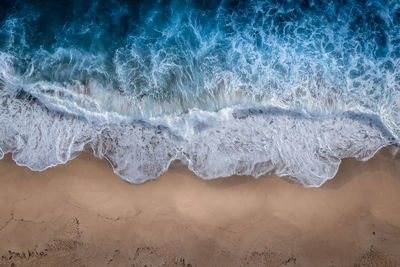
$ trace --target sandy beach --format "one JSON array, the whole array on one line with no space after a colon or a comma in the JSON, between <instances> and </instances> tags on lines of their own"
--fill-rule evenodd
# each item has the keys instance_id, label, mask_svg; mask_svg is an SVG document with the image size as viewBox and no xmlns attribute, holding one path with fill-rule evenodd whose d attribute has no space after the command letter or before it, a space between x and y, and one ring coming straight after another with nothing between
<instances>
[{"instance_id":1,"label":"sandy beach","mask_svg":"<svg viewBox=\"0 0 400 267\"><path fill-rule=\"evenodd\" d=\"M400 266L400 165L399 156L393 157L388 148L384 149L368 162L360 162L350 159L343 162L336 177L319 188L306 188L275 177L264 177L257 179L246 177L233 177L207 181L200 179L183 167L174 167L157 180L140 185L129 184L114 174L106 162L84 154L64 165L55 167L42 172L32 172L28 168L17 166L8 154L0 163L0 266L243 266Z\"/></svg>"}]
</instances>

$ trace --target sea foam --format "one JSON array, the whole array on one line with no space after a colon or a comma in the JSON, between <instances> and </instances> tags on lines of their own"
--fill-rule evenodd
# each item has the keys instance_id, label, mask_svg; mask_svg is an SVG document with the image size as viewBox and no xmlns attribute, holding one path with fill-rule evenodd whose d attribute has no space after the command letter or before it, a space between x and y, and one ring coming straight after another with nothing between
<instances>
[{"instance_id":1,"label":"sea foam","mask_svg":"<svg viewBox=\"0 0 400 267\"><path fill-rule=\"evenodd\" d=\"M158 118L150 122L134 121L100 125L89 122L81 117L67 115L49 110L32 97L18 99L2 94L0 141L1 154L11 152L16 163L34 170L39 171L64 163L78 156L80 152L86 151L108 161L119 176L132 183L141 183L158 177L163 174L174 160L180 160L199 176L207 179L236 175L249 175L257 177L267 174L286 176L306 186L318 186L335 175L342 158L354 157L360 160L366 160L373 156L381 147L396 143L395 139L382 123L377 116L350 112L331 115L317 116L276 108L234 108L217 112L192 111L177 118Z\"/></svg>"},{"instance_id":2,"label":"sea foam","mask_svg":"<svg viewBox=\"0 0 400 267\"><path fill-rule=\"evenodd\" d=\"M368 160L382 147L400 143L400 4L396 1L331 1L309 2L290 1L279 3L266 1L227 1L206 3L201 1L167 1L149 5L146 1L131 3L98 1L85 3L73 0L63 4L16 2L0 11L0 158L11 152L16 163L38 171L67 162L85 151L108 161L119 176L132 183L141 183L161 176L174 161L181 161L200 177L207 179L238 174L257 177L268 174L288 177L306 186L318 186L335 175L342 159L352 157L361 160Z\"/></svg>"}]
</instances>

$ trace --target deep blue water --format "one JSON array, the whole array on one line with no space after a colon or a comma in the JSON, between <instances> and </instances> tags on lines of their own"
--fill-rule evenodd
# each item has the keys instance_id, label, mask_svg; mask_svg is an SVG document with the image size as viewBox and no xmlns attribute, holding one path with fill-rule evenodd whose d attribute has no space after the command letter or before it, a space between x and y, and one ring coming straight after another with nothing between
<instances>
[{"instance_id":1,"label":"deep blue water","mask_svg":"<svg viewBox=\"0 0 400 267\"><path fill-rule=\"evenodd\" d=\"M399 143L400 133L400 1L268 1L97 1L0 1L0 157L11 151L15 161L34 170L42 170L70 160L85 150L109 161L115 172L128 181L138 183L157 177L167 170L171 162L180 160L202 178L212 178L234 174L258 176L271 173L289 177L307 186L318 186L335 175L341 159L349 157L367 161L381 147Z\"/></svg>"}]
</instances>

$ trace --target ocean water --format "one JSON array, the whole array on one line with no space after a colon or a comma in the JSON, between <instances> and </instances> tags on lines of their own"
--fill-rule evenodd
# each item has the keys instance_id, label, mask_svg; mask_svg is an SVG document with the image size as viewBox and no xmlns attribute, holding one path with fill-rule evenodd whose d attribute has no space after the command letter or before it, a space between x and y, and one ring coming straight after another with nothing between
<instances>
[{"instance_id":1,"label":"ocean water","mask_svg":"<svg viewBox=\"0 0 400 267\"><path fill-rule=\"evenodd\" d=\"M67 162L85 151L108 161L119 176L132 183L141 183L158 177L166 171L172 162L180 161L200 177L207 179L237 174L257 177L268 174L284 175L305 186L316 187L335 176L342 159L354 157L359 160L368 160L382 147L399 144L400 136L400 0L338 1L280 1L276 0L248 1L120 1L1 1L0 8L0 158L11 151L15 163L40 171Z\"/></svg>"}]
</instances>

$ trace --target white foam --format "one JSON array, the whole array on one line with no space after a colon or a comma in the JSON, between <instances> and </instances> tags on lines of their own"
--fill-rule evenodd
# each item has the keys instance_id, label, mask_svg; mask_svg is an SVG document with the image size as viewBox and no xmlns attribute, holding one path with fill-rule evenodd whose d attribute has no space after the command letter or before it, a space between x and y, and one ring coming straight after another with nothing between
<instances>
[{"instance_id":1,"label":"white foam","mask_svg":"<svg viewBox=\"0 0 400 267\"><path fill-rule=\"evenodd\" d=\"M183 116L166 118L161 124L161 118L155 119L151 122L137 121L104 125L93 123L78 117L50 111L38 102L19 99L8 94L3 89L1 93L0 138L0 156L11 151L15 163L40 171L59 164L63 164L77 156L81 151L89 151L98 157L107 159L113 168L115 173L131 183L140 183L159 177L167 170L172 161L179 159L199 176L207 179L230 176L236 174L258 177L267 174L274 173L279 176L289 176L297 182L306 186L318 186L335 175L342 158L354 157L360 160L368 160L379 148L393 143L394 139L377 117L362 114L344 113L328 116L314 117L301 113L276 108L240 109L226 109L216 113L194 110Z\"/></svg>"},{"instance_id":2,"label":"white foam","mask_svg":"<svg viewBox=\"0 0 400 267\"><path fill-rule=\"evenodd\" d=\"M390 135L375 118L361 115L341 114L334 116L320 117L304 117L304 114L298 114L278 109L273 109L263 113L222 123L216 127L206 129L193 136L185 150L188 154L189 168L202 177L207 178L224 177L236 174L258 177L268 173L274 173L280 176L289 176L305 186L319 186L328 179L335 176L342 158L352 157L362 160L366 160L373 156L380 148L391 143Z\"/></svg>"}]
</instances>

